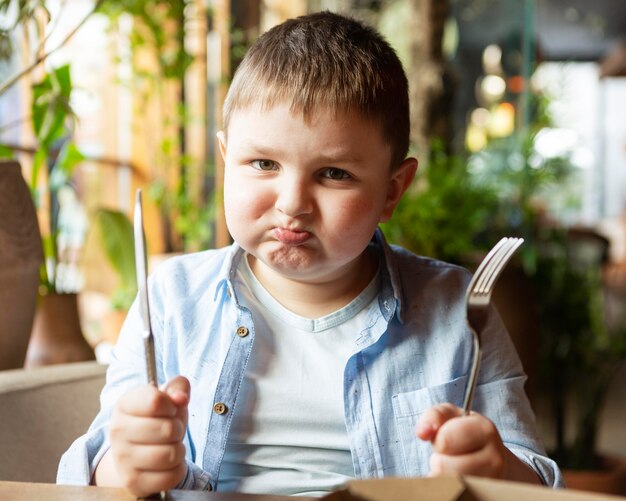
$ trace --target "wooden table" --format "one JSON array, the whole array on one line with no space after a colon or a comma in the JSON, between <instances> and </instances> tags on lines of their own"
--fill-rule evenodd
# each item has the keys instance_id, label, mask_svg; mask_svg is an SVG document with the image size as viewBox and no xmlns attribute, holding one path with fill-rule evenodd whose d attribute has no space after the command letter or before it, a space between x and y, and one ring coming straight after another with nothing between
<instances>
[{"instance_id":1,"label":"wooden table","mask_svg":"<svg viewBox=\"0 0 626 501\"><path fill-rule=\"evenodd\" d=\"M137 501L135 497L123 489L113 488L70 486L65 486L43 483L33 483L0 481L0 500L15 501L37 501L41 500L50 501ZM219 493L174 490L168 492L167 501L281 501L292 500L295 498L280 496L243 494L239 493ZM318 498L304 497L297 497L298 501L312 501Z\"/></svg>"}]
</instances>

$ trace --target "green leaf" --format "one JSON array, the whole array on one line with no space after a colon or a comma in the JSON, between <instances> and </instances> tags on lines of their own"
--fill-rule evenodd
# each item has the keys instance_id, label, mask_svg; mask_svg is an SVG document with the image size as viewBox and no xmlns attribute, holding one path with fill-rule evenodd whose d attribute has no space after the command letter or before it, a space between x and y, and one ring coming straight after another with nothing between
<instances>
[{"instance_id":1,"label":"green leaf","mask_svg":"<svg viewBox=\"0 0 626 501\"><path fill-rule=\"evenodd\" d=\"M9 159L14 158L15 155L12 149L6 146L2 145L0 145L0 158L3 159Z\"/></svg>"},{"instance_id":2,"label":"green leaf","mask_svg":"<svg viewBox=\"0 0 626 501\"><path fill-rule=\"evenodd\" d=\"M51 191L57 191L66 184L71 177L74 171L76 166L85 160L85 157L73 142L69 141L64 144L54 165L51 171L49 183Z\"/></svg>"},{"instance_id":3,"label":"green leaf","mask_svg":"<svg viewBox=\"0 0 626 501\"><path fill-rule=\"evenodd\" d=\"M39 208L39 195L37 191L38 181L41 169L46 166L48 152L46 148L41 148L36 151L33 160L33 166L32 175L30 183L30 187L34 202L36 207Z\"/></svg>"},{"instance_id":4,"label":"green leaf","mask_svg":"<svg viewBox=\"0 0 626 501\"><path fill-rule=\"evenodd\" d=\"M52 80L59 94L63 96L69 100L72 89L70 66L68 63L54 70L52 74Z\"/></svg>"},{"instance_id":5,"label":"green leaf","mask_svg":"<svg viewBox=\"0 0 626 501\"><path fill-rule=\"evenodd\" d=\"M70 105L70 96L72 88L69 65L64 65L47 74L43 80L33 86L33 99L31 108L33 121L33 126L36 137L40 146L49 149L53 143L67 132L66 119L74 115Z\"/></svg>"},{"instance_id":6,"label":"green leaf","mask_svg":"<svg viewBox=\"0 0 626 501\"><path fill-rule=\"evenodd\" d=\"M126 214L120 211L107 209L99 209L96 214L97 222L105 253L110 263L117 273L122 288L136 292L136 268L134 254L134 240L132 223Z\"/></svg>"}]
</instances>

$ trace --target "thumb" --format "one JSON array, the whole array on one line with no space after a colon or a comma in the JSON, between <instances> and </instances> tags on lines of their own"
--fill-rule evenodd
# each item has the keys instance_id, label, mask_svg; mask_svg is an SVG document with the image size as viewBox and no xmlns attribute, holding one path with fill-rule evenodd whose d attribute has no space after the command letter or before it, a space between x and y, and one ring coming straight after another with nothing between
<instances>
[{"instance_id":1,"label":"thumb","mask_svg":"<svg viewBox=\"0 0 626 501\"><path fill-rule=\"evenodd\" d=\"M163 390L177 407L183 407L187 405L190 399L190 384L187 378L183 376L176 376L167 383L163 389Z\"/></svg>"}]
</instances>

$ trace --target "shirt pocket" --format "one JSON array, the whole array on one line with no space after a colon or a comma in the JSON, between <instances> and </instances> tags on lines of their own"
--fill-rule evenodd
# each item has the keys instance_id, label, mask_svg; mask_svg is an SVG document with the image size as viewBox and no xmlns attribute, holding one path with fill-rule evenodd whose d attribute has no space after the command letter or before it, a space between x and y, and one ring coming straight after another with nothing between
<instances>
[{"instance_id":1,"label":"shirt pocket","mask_svg":"<svg viewBox=\"0 0 626 501\"><path fill-rule=\"evenodd\" d=\"M429 471L429 459L432 453L432 448L431 444L416 437L415 432L416 426L422 413L423 413L434 405L447 402L460 407L463 401L465 388L467 383L467 376L462 376L446 383L416 390L393 395L392 401L395 423L401 447L404 463L404 468L406 476L426 476Z\"/></svg>"}]
</instances>

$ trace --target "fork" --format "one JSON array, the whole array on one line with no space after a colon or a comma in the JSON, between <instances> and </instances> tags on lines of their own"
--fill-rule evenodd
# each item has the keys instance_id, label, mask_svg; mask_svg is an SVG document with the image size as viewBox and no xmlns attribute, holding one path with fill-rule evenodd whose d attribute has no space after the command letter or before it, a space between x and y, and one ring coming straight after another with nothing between
<instances>
[{"instance_id":1,"label":"fork","mask_svg":"<svg viewBox=\"0 0 626 501\"><path fill-rule=\"evenodd\" d=\"M523 242L522 238L505 237L500 240L489 252L478 267L471 280L466 293L467 322L473 337L473 351L472 364L466 389L463 407L465 416L469 414L478 377L481 356L480 335L486 324L491 296L499 276L514 253Z\"/></svg>"}]
</instances>

